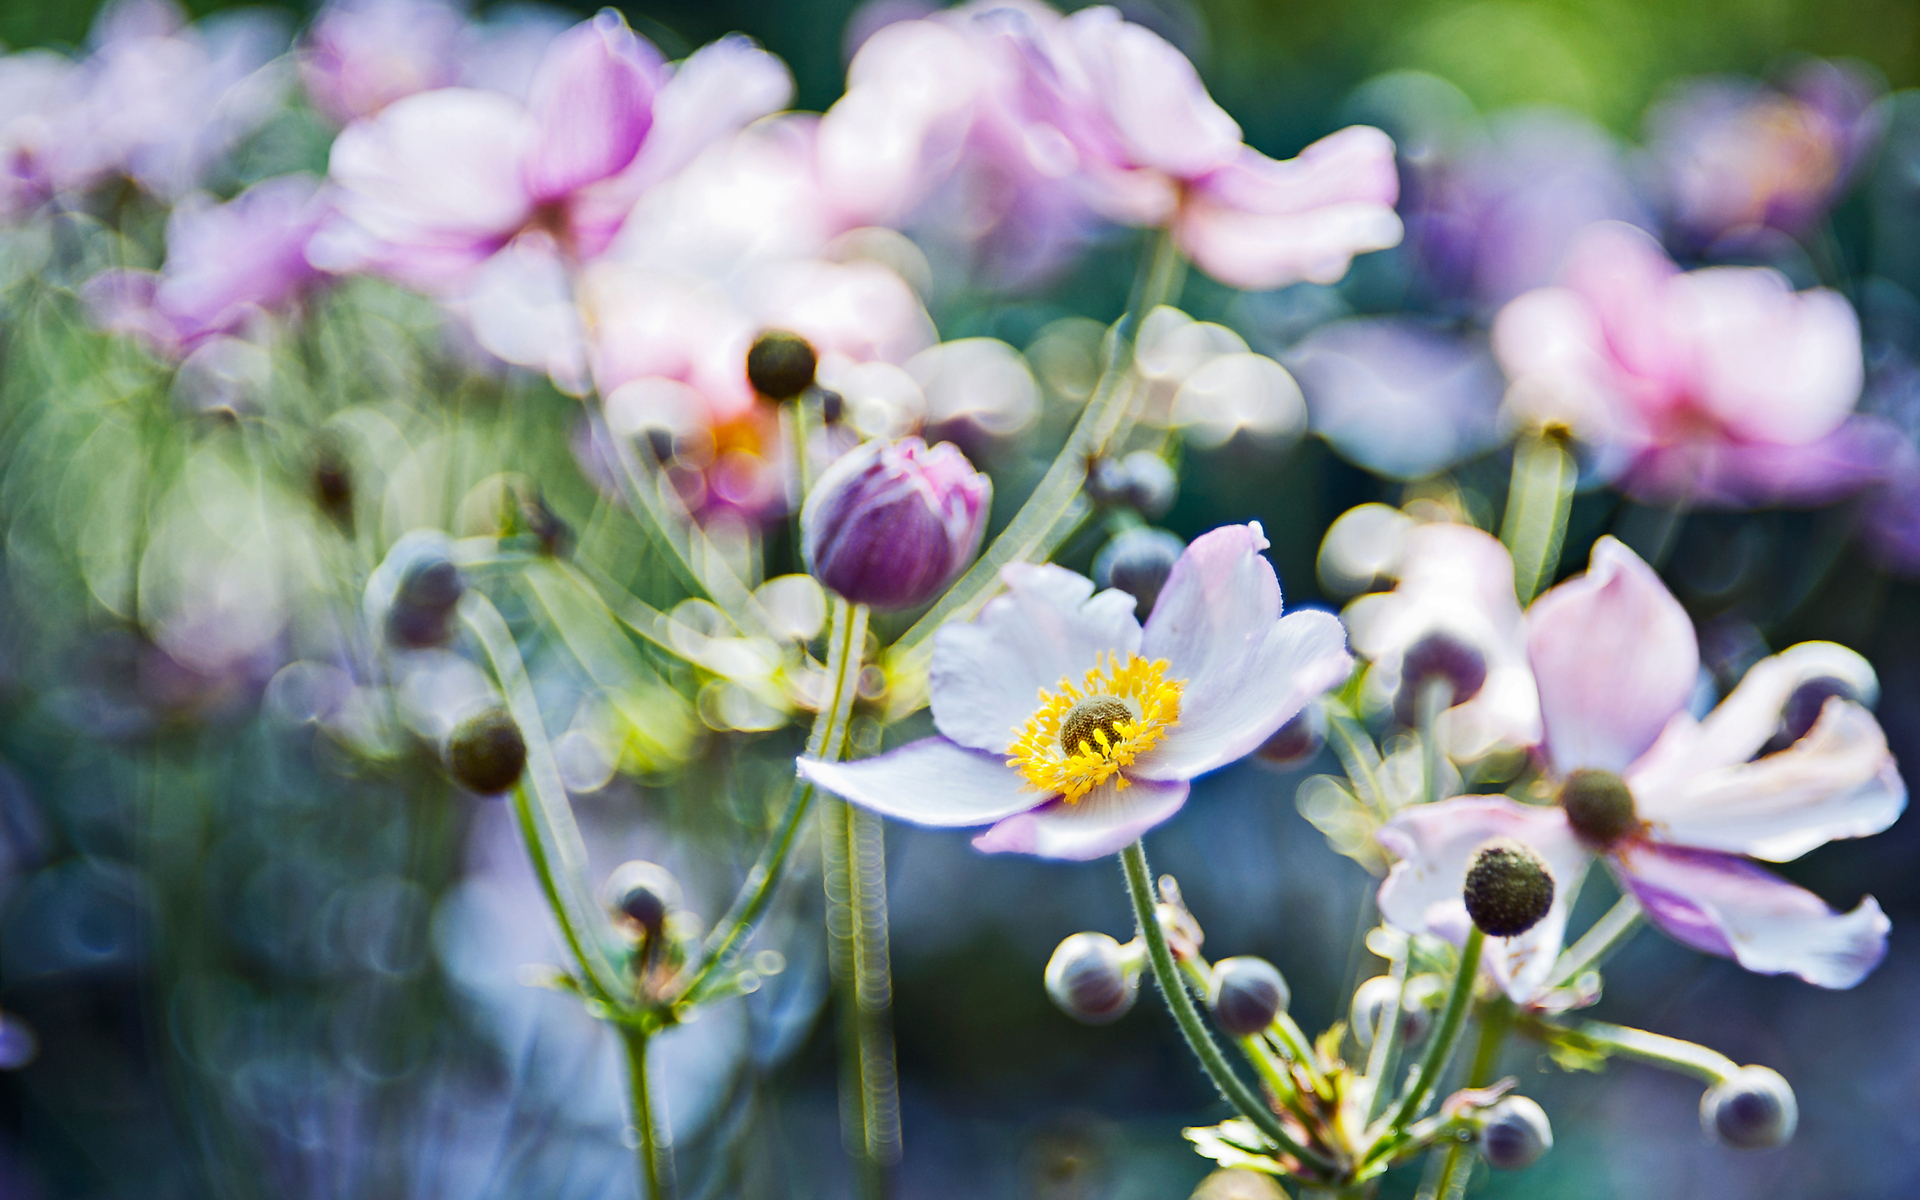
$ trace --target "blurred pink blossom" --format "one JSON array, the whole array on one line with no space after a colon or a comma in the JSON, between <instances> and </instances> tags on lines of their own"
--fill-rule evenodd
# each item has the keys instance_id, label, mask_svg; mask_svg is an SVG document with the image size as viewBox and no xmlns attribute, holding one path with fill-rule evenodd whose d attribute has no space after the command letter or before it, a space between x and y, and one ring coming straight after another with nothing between
<instances>
[{"instance_id":1,"label":"blurred pink blossom","mask_svg":"<svg viewBox=\"0 0 1920 1200\"><path fill-rule=\"evenodd\" d=\"M453 85L459 77L459 53L468 22L463 8L449 0L332 0L315 18L298 53L301 78L314 107L339 126L373 114L405 96Z\"/></svg>"},{"instance_id":2,"label":"blurred pink blossom","mask_svg":"<svg viewBox=\"0 0 1920 1200\"><path fill-rule=\"evenodd\" d=\"M1519 937L1489 940L1484 963L1508 994L1521 1003L1538 1002L1549 989L1578 882L1596 854L1657 927L1693 949L1732 958L1758 974L1792 974L1825 988L1851 988L1878 964L1885 952L1889 921L1871 897L1846 914L1747 860L1790 861L1835 838L1866 836L1887 828L1905 808L1906 792L1884 735L1867 707L1878 691L1871 667L1856 653L1829 643L1804 643L1755 665L1716 710L1697 720L1685 708L1698 682L1698 646L1689 617L1648 566L1620 543L1605 537L1595 547L1589 571L1549 591L1527 612L1526 641L1543 719L1542 765L1565 799L1568 778L1609 780L1624 790L1627 808L1604 837L1592 817L1570 817L1568 807L1518 803L1505 797L1469 796L1406 809L1380 831L1379 841L1400 860L1380 890L1381 913L1396 926L1462 942L1468 927L1460 889L1471 857L1489 838L1509 836L1533 846L1557 881L1552 909L1541 923ZM1809 687L1819 688L1817 716L1784 750L1765 752Z\"/></svg>"},{"instance_id":3,"label":"blurred pink blossom","mask_svg":"<svg viewBox=\"0 0 1920 1200\"><path fill-rule=\"evenodd\" d=\"M1864 379L1858 320L1845 298L1827 288L1795 293L1787 279L1771 269L1724 267L1682 272L1647 234L1630 226L1601 222L1580 234L1557 285L1524 294L1502 309L1493 327L1494 350L1512 382L1507 401L1516 416L1531 422L1564 424L1598 453L1600 470L1636 499L1651 503L1739 507L1826 503L1878 479L1884 467L1884 443L1877 428L1852 418Z\"/></svg>"}]
</instances>

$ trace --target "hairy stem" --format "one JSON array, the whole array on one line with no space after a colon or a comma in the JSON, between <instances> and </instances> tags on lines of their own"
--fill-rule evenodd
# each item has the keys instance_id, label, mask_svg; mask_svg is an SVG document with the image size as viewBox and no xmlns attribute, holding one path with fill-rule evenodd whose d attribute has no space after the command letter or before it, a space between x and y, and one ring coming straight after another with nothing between
<instances>
[{"instance_id":1,"label":"hairy stem","mask_svg":"<svg viewBox=\"0 0 1920 1200\"><path fill-rule=\"evenodd\" d=\"M627 1052L632 1120L635 1132L641 1190L639 1200L667 1200L670 1148L664 1140L662 1127L654 1110L647 1070L648 1033L636 1027L622 1026L620 1030Z\"/></svg>"},{"instance_id":2,"label":"hairy stem","mask_svg":"<svg viewBox=\"0 0 1920 1200\"><path fill-rule=\"evenodd\" d=\"M1435 1090L1455 1048L1475 986L1485 934L1475 925L1469 932L1460 954L1459 966L1441 1019L1417 1075L1393 1118L1392 1129L1401 1130L1418 1117Z\"/></svg>"},{"instance_id":3,"label":"hairy stem","mask_svg":"<svg viewBox=\"0 0 1920 1200\"><path fill-rule=\"evenodd\" d=\"M1600 965L1626 942L1641 926L1643 911L1635 896L1624 894L1608 912L1559 958L1550 980L1550 987L1558 987L1572 981L1584 970Z\"/></svg>"}]
</instances>

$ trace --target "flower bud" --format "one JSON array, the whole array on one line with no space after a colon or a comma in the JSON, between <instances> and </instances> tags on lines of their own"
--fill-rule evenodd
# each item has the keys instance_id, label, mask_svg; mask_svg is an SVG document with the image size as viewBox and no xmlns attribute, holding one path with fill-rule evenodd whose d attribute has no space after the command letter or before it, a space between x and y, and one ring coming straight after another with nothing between
<instances>
[{"instance_id":1,"label":"flower bud","mask_svg":"<svg viewBox=\"0 0 1920 1200\"><path fill-rule=\"evenodd\" d=\"M616 868L610 876L606 888L606 897L610 909L650 939L660 935L671 912L683 906L682 892L676 879L663 867L646 861L630 861Z\"/></svg>"},{"instance_id":2,"label":"flower bud","mask_svg":"<svg viewBox=\"0 0 1920 1200\"><path fill-rule=\"evenodd\" d=\"M451 546L445 536L435 531L414 531L398 540L368 583L369 612L383 625L390 641L404 647L417 649L442 644L450 638L453 614L464 589L464 578L451 557Z\"/></svg>"},{"instance_id":3,"label":"flower bud","mask_svg":"<svg viewBox=\"0 0 1920 1200\"><path fill-rule=\"evenodd\" d=\"M1452 687L1448 707L1466 703L1479 693L1486 681L1487 667L1484 655L1473 645L1449 633L1434 631L1416 642L1404 653L1400 687L1394 702L1395 717L1409 727L1417 721L1419 693L1425 685L1437 679L1444 679Z\"/></svg>"},{"instance_id":4,"label":"flower bud","mask_svg":"<svg viewBox=\"0 0 1920 1200\"><path fill-rule=\"evenodd\" d=\"M1130 506L1148 520L1159 519L1170 510L1177 496L1178 482L1173 468L1160 456L1150 451L1137 451L1119 459L1101 458L1089 470L1086 488L1089 498L1097 504L1108 507Z\"/></svg>"},{"instance_id":5,"label":"flower bud","mask_svg":"<svg viewBox=\"0 0 1920 1200\"><path fill-rule=\"evenodd\" d=\"M449 739L447 753L449 769L457 781L475 793L489 795L504 793L518 782L526 765L527 749L521 730L505 708L494 706L468 717L456 725Z\"/></svg>"},{"instance_id":6,"label":"flower bud","mask_svg":"<svg viewBox=\"0 0 1920 1200\"><path fill-rule=\"evenodd\" d=\"M786 330L769 329L761 332L750 346L746 361L748 379L757 392L775 400L788 400L801 394L813 383L817 364L816 350L804 337Z\"/></svg>"},{"instance_id":7,"label":"flower bud","mask_svg":"<svg viewBox=\"0 0 1920 1200\"><path fill-rule=\"evenodd\" d=\"M1285 768L1301 765L1318 753L1325 740L1327 721L1324 709L1317 703L1310 702L1297 714L1286 722L1255 751L1255 755L1262 761L1272 766Z\"/></svg>"},{"instance_id":8,"label":"flower bud","mask_svg":"<svg viewBox=\"0 0 1920 1200\"><path fill-rule=\"evenodd\" d=\"M1400 986L1390 976L1377 976L1362 983L1355 991L1351 1007L1352 1029L1362 1049L1370 1049L1387 1012L1399 995ZM1412 1046L1422 1041L1432 1026L1432 1012L1425 1002L1437 991L1432 976L1420 976L1408 982L1398 1021L1403 1045Z\"/></svg>"},{"instance_id":9,"label":"flower bud","mask_svg":"<svg viewBox=\"0 0 1920 1200\"><path fill-rule=\"evenodd\" d=\"M1513 937L1527 932L1546 916L1554 899L1555 883L1544 861L1526 845L1510 838L1493 838L1476 851L1466 875L1462 896L1470 919L1489 937Z\"/></svg>"},{"instance_id":10,"label":"flower bud","mask_svg":"<svg viewBox=\"0 0 1920 1200\"><path fill-rule=\"evenodd\" d=\"M1250 1036L1266 1029L1290 1003L1290 990L1280 972L1269 961L1253 956L1240 956L1223 960L1214 966L1214 980L1207 1000L1216 1022L1227 1033L1234 1036Z\"/></svg>"},{"instance_id":11,"label":"flower bud","mask_svg":"<svg viewBox=\"0 0 1920 1200\"><path fill-rule=\"evenodd\" d=\"M1777 1071L1761 1066L1747 1066L1705 1091L1700 1104L1701 1125L1709 1137L1725 1146L1740 1149L1764 1149L1782 1146L1791 1138L1797 1125L1797 1103L1791 1086Z\"/></svg>"},{"instance_id":12,"label":"flower bud","mask_svg":"<svg viewBox=\"0 0 1920 1200\"><path fill-rule=\"evenodd\" d=\"M1049 996L1064 1013L1085 1024L1100 1025L1114 1022L1131 1009L1137 996L1139 969L1116 940L1104 933L1084 932L1070 936L1057 947L1046 968L1045 981Z\"/></svg>"},{"instance_id":13,"label":"flower bud","mask_svg":"<svg viewBox=\"0 0 1920 1200\"><path fill-rule=\"evenodd\" d=\"M1791 747L1807 734L1818 720L1827 700L1836 697L1857 702L1860 698L1847 683L1828 675L1802 682L1790 695L1783 706L1779 728L1763 749L1762 754L1771 753Z\"/></svg>"},{"instance_id":14,"label":"flower bud","mask_svg":"<svg viewBox=\"0 0 1920 1200\"><path fill-rule=\"evenodd\" d=\"M930 448L911 436L898 442L870 441L845 454L822 474L805 503L801 518L803 548L811 571L819 581L848 600L883 610L912 608L933 600L971 561L982 541L992 486L950 442Z\"/></svg>"},{"instance_id":15,"label":"flower bud","mask_svg":"<svg viewBox=\"0 0 1920 1200\"><path fill-rule=\"evenodd\" d=\"M1150 613L1176 562L1186 547L1180 538L1164 530L1143 527L1125 530L1106 544L1093 561L1093 576L1098 587L1115 588L1134 596L1136 615L1144 621Z\"/></svg>"},{"instance_id":16,"label":"flower bud","mask_svg":"<svg viewBox=\"0 0 1920 1200\"><path fill-rule=\"evenodd\" d=\"M1480 1151L1489 1166L1501 1170L1520 1170L1532 1165L1554 1145L1551 1125L1545 1113L1536 1102L1524 1096L1510 1095L1503 1098L1486 1110L1480 1133Z\"/></svg>"}]
</instances>

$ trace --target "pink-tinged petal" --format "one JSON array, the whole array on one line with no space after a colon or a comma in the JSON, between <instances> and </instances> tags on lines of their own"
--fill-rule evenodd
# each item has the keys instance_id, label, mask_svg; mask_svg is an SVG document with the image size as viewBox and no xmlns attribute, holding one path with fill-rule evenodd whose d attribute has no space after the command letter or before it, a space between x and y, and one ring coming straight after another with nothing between
<instances>
[{"instance_id":1,"label":"pink-tinged petal","mask_svg":"<svg viewBox=\"0 0 1920 1200\"><path fill-rule=\"evenodd\" d=\"M1789 861L1831 840L1872 835L1889 827L1906 807L1906 790L1879 724L1867 709L1837 697L1829 699L1814 727L1790 748L1758 759L1686 771L1662 764L1661 778L1645 779L1637 772L1628 775L1639 815L1651 824L1651 837L1663 843L1743 854L1772 861ZM1679 761L1688 765L1710 763L1714 748L1704 728L1693 755Z\"/></svg>"},{"instance_id":2,"label":"pink-tinged petal","mask_svg":"<svg viewBox=\"0 0 1920 1200\"><path fill-rule=\"evenodd\" d=\"M1671 336L1688 344L1696 358L1693 400L1719 420L1734 437L1796 445L1810 443L1832 432L1852 410L1862 388L1864 369L1858 320L1850 304L1836 292L1822 288L1796 294L1786 277L1769 269L1728 267L1694 271L1676 279Z\"/></svg>"},{"instance_id":3,"label":"pink-tinged petal","mask_svg":"<svg viewBox=\"0 0 1920 1200\"><path fill-rule=\"evenodd\" d=\"M1530 1003L1545 987L1561 949L1573 899L1591 857L1568 827L1562 809L1519 804L1503 797L1461 797L1429 805L1415 805L1404 809L1377 832L1378 842L1398 860L1379 890L1378 901L1383 920L1404 931L1429 933L1462 945L1470 925L1462 897L1466 874L1474 852L1491 838L1506 837L1522 842L1541 856L1555 882L1554 900L1547 915L1534 928L1515 938L1487 940L1482 964L1514 1001Z\"/></svg>"},{"instance_id":4,"label":"pink-tinged petal","mask_svg":"<svg viewBox=\"0 0 1920 1200\"><path fill-rule=\"evenodd\" d=\"M1072 803L1058 797L1031 810L1006 817L973 840L974 847L986 852L1017 852L1049 858L1084 861L1115 853L1179 811L1190 791L1186 782L1137 780L1130 786L1118 789L1110 781Z\"/></svg>"},{"instance_id":5,"label":"pink-tinged petal","mask_svg":"<svg viewBox=\"0 0 1920 1200\"><path fill-rule=\"evenodd\" d=\"M1209 95L1190 61L1176 48L1146 27L1126 21L1113 7L1084 8L1054 28L1059 63L1081 101L1087 103L1117 141L1125 165L1148 167L1179 178L1193 178L1229 163L1241 149L1241 128Z\"/></svg>"},{"instance_id":6,"label":"pink-tinged petal","mask_svg":"<svg viewBox=\"0 0 1920 1200\"><path fill-rule=\"evenodd\" d=\"M174 356L181 354L184 332L156 308L154 303L161 277L155 272L121 269L100 272L82 285L78 293L96 324L104 329L141 338L157 351Z\"/></svg>"},{"instance_id":7,"label":"pink-tinged petal","mask_svg":"<svg viewBox=\"0 0 1920 1200\"><path fill-rule=\"evenodd\" d=\"M1342 626L1328 613L1299 613L1280 620L1281 593L1273 568L1260 553L1268 544L1258 523L1217 528L1195 540L1177 560L1147 622L1140 649L1147 658L1168 661L1168 678L1184 680L1179 720L1162 743L1139 760L1137 773L1156 778L1189 778L1239 759L1253 750L1312 698L1346 677L1351 666Z\"/></svg>"},{"instance_id":8,"label":"pink-tinged petal","mask_svg":"<svg viewBox=\"0 0 1920 1200\"><path fill-rule=\"evenodd\" d=\"M536 368L546 373L560 390L572 395L584 394L587 382L586 335L563 257L551 239L542 233L528 233L516 239L476 270L466 289L447 303L465 318L481 347L508 363Z\"/></svg>"},{"instance_id":9,"label":"pink-tinged petal","mask_svg":"<svg viewBox=\"0 0 1920 1200\"><path fill-rule=\"evenodd\" d=\"M638 191L679 171L701 151L759 119L783 109L793 97L793 76L782 61L743 35L732 34L701 48L673 69L671 76L661 85L652 105L653 122L638 155L620 180Z\"/></svg>"},{"instance_id":10,"label":"pink-tinged petal","mask_svg":"<svg viewBox=\"0 0 1920 1200\"><path fill-rule=\"evenodd\" d=\"M334 141L329 166L336 216L309 247L309 261L328 271L373 271L425 290L438 290L455 282L504 244L530 217L534 204L522 181L522 162L535 133L532 119L516 101L491 92L452 88L414 95L388 106L376 117L349 125Z\"/></svg>"},{"instance_id":11,"label":"pink-tinged petal","mask_svg":"<svg viewBox=\"0 0 1920 1200\"><path fill-rule=\"evenodd\" d=\"M1884 958L1890 922L1871 896L1849 913L1837 913L1818 897L1739 857L1642 842L1629 844L1613 857L1616 873L1659 929L1696 950L1735 959L1745 969L1761 974L1791 974L1820 987L1849 989L1863 980Z\"/></svg>"},{"instance_id":12,"label":"pink-tinged petal","mask_svg":"<svg viewBox=\"0 0 1920 1200\"><path fill-rule=\"evenodd\" d=\"M526 186L537 201L551 201L618 173L632 162L652 126L655 83L663 71L663 59L651 44L633 34L618 11L607 9L563 34L548 49L534 77L528 103L539 132L526 167Z\"/></svg>"},{"instance_id":13,"label":"pink-tinged petal","mask_svg":"<svg viewBox=\"0 0 1920 1200\"><path fill-rule=\"evenodd\" d=\"M1649 444L1639 449L1615 482L1619 489L1645 504L1661 506L1680 504L1703 508L1818 507L1839 501L1887 479L1906 450L1905 435L1883 419L1855 414L1826 436L1807 444L1733 440L1715 435Z\"/></svg>"},{"instance_id":14,"label":"pink-tinged petal","mask_svg":"<svg viewBox=\"0 0 1920 1200\"><path fill-rule=\"evenodd\" d=\"M886 816L918 824L945 827L987 824L1038 806L1048 798L1027 788L1020 773L1006 766L1005 755L968 750L942 737L925 738L874 758L845 762L831 762L802 758L795 762L799 775L852 803Z\"/></svg>"},{"instance_id":15,"label":"pink-tinged petal","mask_svg":"<svg viewBox=\"0 0 1920 1200\"><path fill-rule=\"evenodd\" d=\"M1545 287L1526 292L1501 308L1492 328L1492 349L1511 382L1505 402L1513 417L1536 424L1558 423L1570 427L1585 444L1602 450L1601 475L1610 476L1622 467L1627 456L1615 447L1636 448L1649 436L1643 416L1621 400L1619 372L1608 353L1607 336L1594 305L1583 295L1566 287Z\"/></svg>"},{"instance_id":16,"label":"pink-tinged petal","mask_svg":"<svg viewBox=\"0 0 1920 1200\"><path fill-rule=\"evenodd\" d=\"M774 264L751 273L740 290L747 299L746 307L761 327L787 328L806 337L820 354L839 354L857 362L876 361L902 363L938 340L933 323L910 286L890 268L869 260L841 264L814 259Z\"/></svg>"},{"instance_id":17,"label":"pink-tinged petal","mask_svg":"<svg viewBox=\"0 0 1920 1200\"><path fill-rule=\"evenodd\" d=\"M307 175L288 175L260 181L224 205L177 206L168 224L167 259L155 303L190 340L236 329L257 309L276 309L292 300L317 274L306 258L306 246L326 211L316 196L318 181Z\"/></svg>"},{"instance_id":18,"label":"pink-tinged petal","mask_svg":"<svg viewBox=\"0 0 1920 1200\"><path fill-rule=\"evenodd\" d=\"M1621 772L1652 745L1670 718L1685 707L1697 684L1698 646L1691 620L1650 567L1622 543L1605 536L1594 545L1589 571L1552 589L1533 604L1527 615L1527 643L1541 702L1545 750L1557 773L1589 767Z\"/></svg>"},{"instance_id":19,"label":"pink-tinged petal","mask_svg":"<svg viewBox=\"0 0 1920 1200\"><path fill-rule=\"evenodd\" d=\"M936 635L930 674L931 709L939 731L960 745L1002 755L1038 706L1040 690L1057 690L1063 678L1076 684L1110 652L1124 658L1141 647L1141 631L1133 612L1133 598L1111 588L1095 596L1092 581L1054 565L1011 564L1001 571L1008 593L991 600L972 623L946 625Z\"/></svg>"},{"instance_id":20,"label":"pink-tinged petal","mask_svg":"<svg viewBox=\"0 0 1920 1200\"><path fill-rule=\"evenodd\" d=\"M1577 237L1561 273L1562 283L1590 303L1604 333L1608 357L1633 375L1675 391L1684 391L1691 382L1693 365L1692 349L1675 336L1672 326L1673 284L1681 273L1656 240L1643 230L1623 222L1609 221L1590 226Z\"/></svg>"},{"instance_id":21,"label":"pink-tinged petal","mask_svg":"<svg viewBox=\"0 0 1920 1200\"><path fill-rule=\"evenodd\" d=\"M1304 280L1331 284L1344 275L1354 255L1398 245L1404 230L1393 208L1398 191L1393 142L1380 130L1356 125L1316 142L1292 160L1276 161L1245 147L1233 162L1201 180L1190 192L1172 229L1178 243L1203 270L1223 283L1249 289L1269 289Z\"/></svg>"}]
</instances>

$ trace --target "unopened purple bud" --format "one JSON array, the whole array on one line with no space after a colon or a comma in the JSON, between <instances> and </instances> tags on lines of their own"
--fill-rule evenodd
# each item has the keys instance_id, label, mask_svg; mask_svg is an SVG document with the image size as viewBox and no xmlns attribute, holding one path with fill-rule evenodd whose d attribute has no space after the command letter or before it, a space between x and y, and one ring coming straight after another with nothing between
<instances>
[{"instance_id":1,"label":"unopened purple bud","mask_svg":"<svg viewBox=\"0 0 1920 1200\"><path fill-rule=\"evenodd\" d=\"M1424 686L1436 680L1445 680L1452 690L1447 707L1466 703L1480 692L1488 675L1485 656L1469 643L1449 633L1436 631L1425 636L1408 648L1403 658L1400 689L1395 699L1395 716L1403 724L1411 726L1416 723L1418 695Z\"/></svg>"},{"instance_id":2,"label":"unopened purple bud","mask_svg":"<svg viewBox=\"0 0 1920 1200\"><path fill-rule=\"evenodd\" d=\"M1114 1022L1131 1009L1137 996L1139 971L1116 940L1103 933L1085 932L1069 936L1057 947L1046 968L1045 981L1048 994L1064 1013L1083 1023L1099 1025Z\"/></svg>"},{"instance_id":3,"label":"unopened purple bud","mask_svg":"<svg viewBox=\"0 0 1920 1200\"><path fill-rule=\"evenodd\" d=\"M1506 1096L1486 1110L1480 1136L1480 1150L1489 1166L1501 1170L1518 1170L1531 1166L1554 1145L1551 1125L1545 1113L1535 1101L1523 1096Z\"/></svg>"},{"instance_id":4,"label":"unopened purple bud","mask_svg":"<svg viewBox=\"0 0 1920 1200\"><path fill-rule=\"evenodd\" d=\"M1849 685L1838 679L1830 677L1819 677L1800 684L1791 694L1783 706L1780 727L1761 753L1771 753L1791 747L1807 734L1817 722L1828 700L1836 697L1854 702L1860 699Z\"/></svg>"},{"instance_id":5,"label":"unopened purple bud","mask_svg":"<svg viewBox=\"0 0 1920 1200\"><path fill-rule=\"evenodd\" d=\"M1178 536L1164 530L1142 527L1124 531L1109 542L1096 557L1092 568L1097 586L1114 588L1134 596L1136 614L1143 622L1150 613L1176 562L1186 547Z\"/></svg>"},{"instance_id":6,"label":"unopened purple bud","mask_svg":"<svg viewBox=\"0 0 1920 1200\"><path fill-rule=\"evenodd\" d=\"M663 930L669 914L682 906L682 891L676 879L664 868L651 862L631 861L616 868L609 878L606 891L609 907L649 938L657 938Z\"/></svg>"},{"instance_id":7,"label":"unopened purple bud","mask_svg":"<svg viewBox=\"0 0 1920 1200\"><path fill-rule=\"evenodd\" d=\"M1711 1088L1702 1097L1700 1111L1703 1130L1715 1141L1735 1149L1764 1149L1782 1146L1791 1138L1797 1125L1797 1104L1791 1085L1777 1072L1762 1066L1745 1066Z\"/></svg>"},{"instance_id":8,"label":"unopened purple bud","mask_svg":"<svg viewBox=\"0 0 1920 1200\"><path fill-rule=\"evenodd\" d=\"M1149 451L1138 451L1120 460L1126 479L1128 497L1135 509L1148 520L1156 520L1170 511L1177 496L1178 480L1173 468L1160 456Z\"/></svg>"},{"instance_id":9,"label":"unopened purple bud","mask_svg":"<svg viewBox=\"0 0 1920 1200\"><path fill-rule=\"evenodd\" d=\"M991 482L950 442L929 448L919 437L894 442L872 441L855 448L823 472L805 503L801 518L803 549L812 572L821 583L848 600L882 610L908 609L930 602L958 576L980 548L991 498Z\"/></svg>"},{"instance_id":10,"label":"unopened purple bud","mask_svg":"<svg viewBox=\"0 0 1920 1200\"><path fill-rule=\"evenodd\" d=\"M1238 956L1215 963L1213 983L1208 999L1215 1020L1226 1033L1238 1037L1250 1036L1265 1030L1290 1003L1290 990L1280 972L1266 960L1251 956Z\"/></svg>"},{"instance_id":11,"label":"unopened purple bud","mask_svg":"<svg viewBox=\"0 0 1920 1200\"><path fill-rule=\"evenodd\" d=\"M442 532L417 529L398 540L368 582L367 597L370 624L383 627L390 641L402 647L416 649L442 644L451 637L454 612L465 587L463 578L451 555L451 544Z\"/></svg>"}]
</instances>

